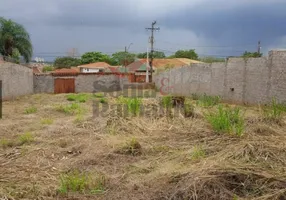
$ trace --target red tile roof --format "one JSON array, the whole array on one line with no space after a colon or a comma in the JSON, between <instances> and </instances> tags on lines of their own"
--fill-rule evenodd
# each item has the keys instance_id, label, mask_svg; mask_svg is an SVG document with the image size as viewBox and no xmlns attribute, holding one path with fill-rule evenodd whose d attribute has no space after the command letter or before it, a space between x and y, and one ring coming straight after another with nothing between
<instances>
[{"instance_id":1,"label":"red tile roof","mask_svg":"<svg viewBox=\"0 0 286 200\"><path fill-rule=\"evenodd\" d=\"M95 62L97 63L92 63L84 65L77 66L80 68L107 68L112 66L105 62Z\"/></svg>"}]
</instances>

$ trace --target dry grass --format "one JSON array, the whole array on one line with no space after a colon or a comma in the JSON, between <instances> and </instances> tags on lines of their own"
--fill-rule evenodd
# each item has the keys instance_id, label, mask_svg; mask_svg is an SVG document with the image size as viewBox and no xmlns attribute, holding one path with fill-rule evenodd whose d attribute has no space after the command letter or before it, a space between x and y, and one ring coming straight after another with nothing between
<instances>
[{"instance_id":1,"label":"dry grass","mask_svg":"<svg viewBox=\"0 0 286 200\"><path fill-rule=\"evenodd\" d=\"M183 113L187 110L182 109L180 113L175 112L173 107L169 113L157 109L161 102L157 99L143 99L142 103L145 107L145 114L134 117L121 115L119 111L122 107L114 107L104 116L100 115L93 117L92 101L86 101L76 105L67 100L66 95L35 95L20 98L19 100L3 103L4 116L0 123L0 199L129 199L133 200L142 199L181 199L204 200L220 199L225 200L233 199L278 200L286 199L286 146L285 123L277 123L265 120L262 112L256 107L241 107L244 113L244 134L240 137L228 134L216 134L202 113L209 111L216 111L218 107L208 108L197 105L195 101L188 100L188 105L192 105L188 115ZM22 110L32 106L38 110L29 116ZM115 104L118 100L109 97L105 97L108 101L108 105ZM282 115L280 121L286 120Z\"/></svg>"}]
</instances>

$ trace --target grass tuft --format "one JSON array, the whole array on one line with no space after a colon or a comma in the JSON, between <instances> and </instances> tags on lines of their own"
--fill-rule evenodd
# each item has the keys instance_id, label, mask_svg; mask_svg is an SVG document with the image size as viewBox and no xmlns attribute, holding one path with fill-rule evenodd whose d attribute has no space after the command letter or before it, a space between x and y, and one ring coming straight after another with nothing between
<instances>
[{"instance_id":1,"label":"grass tuft","mask_svg":"<svg viewBox=\"0 0 286 200\"><path fill-rule=\"evenodd\" d=\"M203 107L211 107L216 105L220 103L221 99L219 96L209 96L205 94L200 96L199 95L198 101L198 105L199 105Z\"/></svg>"},{"instance_id":2,"label":"grass tuft","mask_svg":"<svg viewBox=\"0 0 286 200\"><path fill-rule=\"evenodd\" d=\"M128 112L136 116L139 115L142 102L141 98L128 98L121 96L120 95L117 99L117 101L119 104L123 104L127 105L127 108Z\"/></svg>"},{"instance_id":3,"label":"grass tuft","mask_svg":"<svg viewBox=\"0 0 286 200\"><path fill-rule=\"evenodd\" d=\"M126 143L122 148L115 152L117 152L118 153L130 155L136 156L137 155L141 155L142 153L142 148L140 144L137 140L138 139L132 138L130 141L126 142Z\"/></svg>"},{"instance_id":4,"label":"grass tuft","mask_svg":"<svg viewBox=\"0 0 286 200\"><path fill-rule=\"evenodd\" d=\"M203 146L198 145L194 147L192 152L191 155L191 159L193 160L197 160L206 156L205 150L201 147Z\"/></svg>"},{"instance_id":5,"label":"grass tuft","mask_svg":"<svg viewBox=\"0 0 286 200\"><path fill-rule=\"evenodd\" d=\"M194 118L195 116L195 108L192 104L188 102L187 104L187 101L184 105L184 116L187 118L191 118L189 117Z\"/></svg>"},{"instance_id":6,"label":"grass tuft","mask_svg":"<svg viewBox=\"0 0 286 200\"><path fill-rule=\"evenodd\" d=\"M100 100L100 103L104 104L107 103L107 99L105 98L100 98L99 102Z\"/></svg>"},{"instance_id":7,"label":"grass tuft","mask_svg":"<svg viewBox=\"0 0 286 200\"><path fill-rule=\"evenodd\" d=\"M167 108L171 108L172 106L172 96L166 95L168 96L163 96L161 102L163 107L167 109Z\"/></svg>"},{"instance_id":8,"label":"grass tuft","mask_svg":"<svg viewBox=\"0 0 286 200\"><path fill-rule=\"evenodd\" d=\"M13 147L15 144L13 140L1 139L0 142L0 146L4 149L8 148L9 147Z\"/></svg>"},{"instance_id":9,"label":"grass tuft","mask_svg":"<svg viewBox=\"0 0 286 200\"><path fill-rule=\"evenodd\" d=\"M66 114L72 115L77 114L82 114L84 113L84 109L79 105L81 104L75 103L71 103L73 104L64 105L60 105L56 106L56 110L59 112L62 112Z\"/></svg>"},{"instance_id":10,"label":"grass tuft","mask_svg":"<svg viewBox=\"0 0 286 200\"><path fill-rule=\"evenodd\" d=\"M242 136L244 129L244 120L242 116L241 117L241 112L240 108L237 107L233 109L234 108L224 108L223 106L219 106L217 111L206 114L206 118L216 132L221 133L233 133L238 136Z\"/></svg>"},{"instance_id":11,"label":"grass tuft","mask_svg":"<svg viewBox=\"0 0 286 200\"><path fill-rule=\"evenodd\" d=\"M53 124L53 119L49 118L45 118L41 119L41 124L44 125L49 125Z\"/></svg>"},{"instance_id":12,"label":"grass tuft","mask_svg":"<svg viewBox=\"0 0 286 200\"><path fill-rule=\"evenodd\" d=\"M30 144L31 143L35 141L33 140L35 140L33 135L29 132L27 132L18 136L19 144L20 145L26 144Z\"/></svg>"},{"instance_id":13,"label":"grass tuft","mask_svg":"<svg viewBox=\"0 0 286 200\"><path fill-rule=\"evenodd\" d=\"M93 97L97 98L101 98L105 96L104 95L103 93L95 93L94 92Z\"/></svg>"},{"instance_id":14,"label":"grass tuft","mask_svg":"<svg viewBox=\"0 0 286 200\"><path fill-rule=\"evenodd\" d=\"M67 194L70 192L86 193L95 194L101 193L104 191L105 183L105 176L97 173L94 178L90 173L84 173L77 171L79 170L75 170L66 174L62 174L60 177L60 186L58 190L61 194Z\"/></svg>"},{"instance_id":15,"label":"grass tuft","mask_svg":"<svg viewBox=\"0 0 286 200\"><path fill-rule=\"evenodd\" d=\"M70 94L66 96L67 100L70 101L74 101L82 103L85 103L90 97L90 95L88 94L82 93L80 94Z\"/></svg>"},{"instance_id":16,"label":"grass tuft","mask_svg":"<svg viewBox=\"0 0 286 200\"><path fill-rule=\"evenodd\" d=\"M37 112L37 108L33 106L29 106L31 107L26 108L24 113L27 114L32 114Z\"/></svg>"},{"instance_id":17,"label":"grass tuft","mask_svg":"<svg viewBox=\"0 0 286 200\"><path fill-rule=\"evenodd\" d=\"M271 103L269 107L264 108L264 118L266 121L277 122L275 123L280 123L281 120L284 112L286 112L286 105L284 104L279 104L275 98L273 98Z\"/></svg>"}]
</instances>

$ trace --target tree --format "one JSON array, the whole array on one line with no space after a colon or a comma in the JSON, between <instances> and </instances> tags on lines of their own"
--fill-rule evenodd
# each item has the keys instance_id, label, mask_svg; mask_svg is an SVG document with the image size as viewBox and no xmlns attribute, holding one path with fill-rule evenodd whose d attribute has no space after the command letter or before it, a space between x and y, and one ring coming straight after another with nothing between
<instances>
[{"instance_id":1,"label":"tree","mask_svg":"<svg viewBox=\"0 0 286 200\"><path fill-rule=\"evenodd\" d=\"M153 58L158 58L158 59L162 58L166 58L165 53L163 52L158 51L154 51L153 54ZM143 52L145 53L141 53L137 54L137 57L140 58L147 58L147 52ZM150 52L149 54L149 59L150 57Z\"/></svg>"},{"instance_id":2,"label":"tree","mask_svg":"<svg viewBox=\"0 0 286 200\"><path fill-rule=\"evenodd\" d=\"M198 55L195 51L194 49L189 49L191 50L178 50L174 55L175 58L186 58L196 60L198 59ZM172 55L171 57L173 57Z\"/></svg>"},{"instance_id":3,"label":"tree","mask_svg":"<svg viewBox=\"0 0 286 200\"><path fill-rule=\"evenodd\" d=\"M107 55L100 52L88 52L86 53L81 56L81 60L82 64L86 64L98 62L103 62L112 63L112 61L110 57L110 56Z\"/></svg>"},{"instance_id":4,"label":"tree","mask_svg":"<svg viewBox=\"0 0 286 200\"><path fill-rule=\"evenodd\" d=\"M200 61L207 63L222 62L226 61L225 60L224 58L208 57L202 57L204 58L199 58Z\"/></svg>"},{"instance_id":5,"label":"tree","mask_svg":"<svg viewBox=\"0 0 286 200\"><path fill-rule=\"evenodd\" d=\"M254 58L260 57L264 54L256 52L251 52L245 51L242 56L242 57L247 58L253 57Z\"/></svg>"},{"instance_id":6,"label":"tree","mask_svg":"<svg viewBox=\"0 0 286 200\"><path fill-rule=\"evenodd\" d=\"M17 59L17 54L19 59L19 54L24 57L24 60L28 63L31 59L33 52L33 48L31 42L30 37L28 33L23 26L9 19L9 20L6 19L2 17L0 17L0 52L4 57L4 59L11 58Z\"/></svg>"},{"instance_id":7,"label":"tree","mask_svg":"<svg viewBox=\"0 0 286 200\"><path fill-rule=\"evenodd\" d=\"M67 68L79 66L81 64L81 60L77 58L69 57L59 57L55 59L54 63L54 67L58 69L63 68Z\"/></svg>"},{"instance_id":8,"label":"tree","mask_svg":"<svg viewBox=\"0 0 286 200\"><path fill-rule=\"evenodd\" d=\"M117 52L113 54L112 55L111 61L112 59L116 64L117 65L127 65L135 61L135 59L136 55L134 54L123 51L119 52Z\"/></svg>"}]
</instances>

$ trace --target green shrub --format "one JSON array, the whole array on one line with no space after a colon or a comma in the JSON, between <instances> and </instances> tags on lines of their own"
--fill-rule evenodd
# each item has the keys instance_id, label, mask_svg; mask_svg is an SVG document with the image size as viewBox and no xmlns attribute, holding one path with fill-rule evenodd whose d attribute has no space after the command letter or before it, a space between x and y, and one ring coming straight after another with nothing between
<instances>
[{"instance_id":1,"label":"green shrub","mask_svg":"<svg viewBox=\"0 0 286 200\"><path fill-rule=\"evenodd\" d=\"M64 112L63 113L72 115L75 114L80 114L84 113L84 109L79 105L81 104L75 103L71 103L73 104L64 105L60 105L56 107L56 110L60 112Z\"/></svg>"},{"instance_id":2,"label":"green shrub","mask_svg":"<svg viewBox=\"0 0 286 200\"><path fill-rule=\"evenodd\" d=\"M241 117L241 112L239 108L237 107L233 109L234 108L224 108L221 106L219 106L217 111L206 114L206 118L216 132L221 133L233 133L237 135L237 136L241 136L243 134L244 128L244 120L242 116Z\"/></svg>"},{"instance_id":3,"label":"green shrub","mask_svg":"<svg viewBox=\"0 0 286 200\"><path fill-rule=\"evenodd\" d=\"M32 114L37 112L37 108L33 106L26 108L24 113L27 114Z\"/></svg>"},{"instance_id":4,"label":"green shrub","mask_svg":"<svg viewBox=\"0 0 286 200\"><path fill-rule=\"evenodd\" d=\"M199 95L198 101L198 105L205 107L211 107L217 105L220 101L221 100L219 96L209 96L205 94L200 96Z\"/></svg>"},{"instance_id":5,"label":"green shrub","mask_svg":"<svg viewBox=\"0 0 286 200\"><path fill-rule=\"evenodd\" d=\"M52 66L46 66L44 67L43 68L43 72L47 72L54 71L54 67Z\"/></svg>"},{"instance_id":6,"label":"green shrub","mask_svg":"<svg viewBox=\"0 0 286 200\"><path fill-rule=\"evenodd\" d=\"M165 108L171 108L172 106L172 96L168 96L170 95L166 96L163 96L162 99L162 106Z\"/></svg>"},{"instance_id":7,"label":"green shrub","mask_svg":"<svg viewBox=\"0 0 286 200\"><path fill-rule=\"evenodd\" d=\"M60 177L60 186L58 191L62 194L67 194L70 192L88 193L95 194L100 193L104 191L105 183L105 176L104 176L100 174L96 174L93 178L92 175L88 173L82 173L77 170L72 171L66 174L62 174Z\"/></svg>"},{"instance_id":8,"label":"green shrub","mask_svg":"<svg viewBox=\"0 0 286 200\"><path fill-rule=\"evenodd\" d=\"M274 98L273 98L271 103L269 107L264 108L264 118L267 120L271 121L280 122L281 118L282 120L282 115L285 111L286 113L286 105L277 103L276 99Z\"/></svg>"},{"instance_id":9,"label":"green shrub","mask_svg":"<svg viewBox=\"0 0 286 200\"><path fill-rule=\"evenodd\" d=\"M34 136L29 132L22 134L18 136L19 145L28 144L32 143L34 140Z\"/></svg>"}]
</instances>

